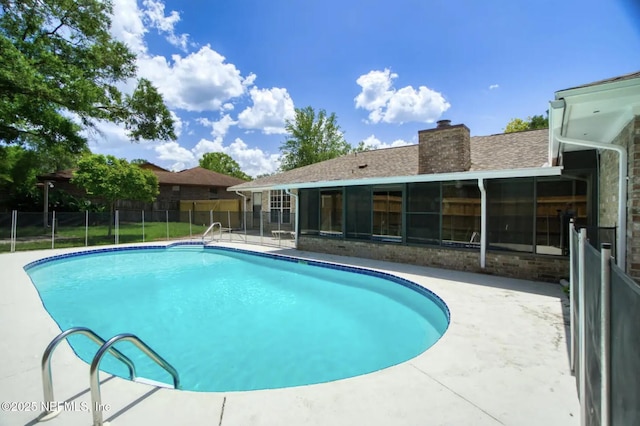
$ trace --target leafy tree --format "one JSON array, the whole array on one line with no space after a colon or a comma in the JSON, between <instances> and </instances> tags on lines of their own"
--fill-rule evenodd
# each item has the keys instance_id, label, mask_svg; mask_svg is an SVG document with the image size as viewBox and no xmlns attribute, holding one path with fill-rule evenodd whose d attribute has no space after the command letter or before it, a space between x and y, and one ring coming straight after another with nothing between
<instances>
[{"instance_id":1,"label":"leafy tree","mask_svg":"<svg viewBox=\"0 0 640 426\"><path fill-rule=\"evenodd\" d=\"M548 117L548 113L547 112L547 117L543 117L542 115L535 115L529 118L529 127L531 130L540 129L548 129L549 125Z\"/></svg>"},{"instance_id":2,"label":"leafy tree","mask_svg":"<svg viewBox=\"0 0 640 426\"><path fill-rule=\"evenodd\" d=\"M14 209L30 211L42 210L42 190L37 188L37 176L59 170L74 168L81 155L68 152L60 145L50 147L44 146L35 146L27 148L17 145L4 146L0 144L0 192L5 194L0 203L0 208ZM65 198L58 205L58 210L65 210L70 207L64 204ZM54 192L59 193L60 189ZM50 201L54 198L50 197Z\"/></svg>"},{"instance_id":3,"label":"leafy tree","mask_svg":"<svg viewBox=\"0 0 640 426\"><path fill-rule=\"evenodd\" d=\"M80 160L71 182L84 188L88 194L104 199L110 207L110 222L107 235L111 235L112 220L116 202L123 199L150 202L154 201L159 192L158 179L154 173L129 163L124 159L118 159L114 156L94 155L89 155Z\"/></svg>"},{"instance_id":4,"label":"leafy tree","mask_svg":"<svg viewBox=\"0 0 640 426\"><path fill-rule=\"evenodd\" d=\"M36 209L40 210L42 207L41 195L36 186L36 177L38 173L38 156L36 152L19 146L10 146L8 147L0 147L0 192L5 194L3 202L5 208L32 211Z\"/></svg>"},{"instance_id":5,"label":"leafy tree","mask_svg":"<svg viewBox=\"0 0 640 426\"><path fill-rule=\"evenodd\" d=\"M358 153L367 151L371 150L371 147L365 145L364 141L360 141L358 145L356 147L352 148L350 152L354 153Z\"/></svg>"},{"instance_id":6,"label":"leafy tree","mask_svg":"<svg viewBox=\"0 0 640 426\"><path fill-rule=\"evenodd\" d=\"M124 125L133 141L144 139L175 139L173 122L160 94L148 80L140 79L131 94L123 94L117 85L132 80L136 76L135 56L124 43L114 40L109 32L112 10L112 0L0 0L0 51L3 57L0 61L0 140L9 143L43 143L49 146L63 144L67 150L78 152L87 145L83 130L95 130L97 122L106 121Z\"/></svg>"},{"instance_id":7,"label":"leafy tree","mask_svg":"<svg viewBox=\"0 0 640 426\"><path fill-rule=\"evenodd\" d=\"M345 155L351 150L351 146L345 141L343 134L338 124L336 115L332 112L328 117L325 110L320 109L317 115L314 109L309 106L301 109L295 108L295 119L286 121L285 128L289 136L279 148L282 153L280 170L286 171Z\"/></svg>"},{"instance_id":8,"label":"leafy tree","mask_svg":"<svg viewBox=\"0 0 640 426\"><path fill-rule=\"evenodd\" d=\"M546 118L541 115L535 115L526 119L528 120L523 120L519 118L514 118L509 122L504 130L505 133L510 133L523 131L530 130L543 129L548 128L548 114Z\"/></svg>"},{"instance_id":9,"label":"leafy tree","mask_svg":"<svg viewBox=\"0 0 640 426\"><path fill-rule=\"evenodd\" d=\"M237 162L233 158L226 154L221 152L211 152L203 155L199 162L200 167L223 174L239 178L245 180L251 180L251 177L244 173Z\"/></svg>"}]
</instances>

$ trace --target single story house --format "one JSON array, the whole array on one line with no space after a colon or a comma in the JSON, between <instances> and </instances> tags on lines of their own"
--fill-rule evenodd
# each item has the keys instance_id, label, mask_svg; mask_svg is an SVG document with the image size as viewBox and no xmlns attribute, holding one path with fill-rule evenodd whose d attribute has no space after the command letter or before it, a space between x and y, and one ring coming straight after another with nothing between
<instances>
[{"instance_id":1,"label":"single story house","mask_svg":"<svg viewBox=\"0 0 640 426\"><path fill-rule=\"evenodd\" d=\"M159 194L156 200L151 204L125 200L119 202L118 208L134 210L148 209L153 210L169 210L176 211L180 210L180 201L214 200L229 199L238 200L242 198L238 195L227 191L228 187L245 182L244 180L212 171L201 167L196 167L177 172L173 172L151 163L142 163L140 167L151 171L157 176L159 184ZM76 197L86 197L86 193L83 189L73 185L70 181L73 175L73 170L64 170L39 176L38 181L43 183L45 191L61 189Z\"/></svg>"},{"instance_id":2,"label":"single story house","mask_svg":"<svg viewBox=\"0 0 640 426\"><path fill-rule=\"evenodd\" d=\"M440 120L435 128L420 131L417 145L355 153L233 186L228 191L241 191L249 201L246 210L270 212L265 216L271 221L291 222L299 249L549 281L568 277L568 223L572 217L578 226L588 227L593 238L615 241L620 264L636 277L640 276L640 238L634 247L633 236L640 231L640 156L635 166L635 149L640 154L640 72L557 92L550 106L550 129L472 137L464 124L451 125L449 120ZM623 151L628 152L622 160L626 168L616 167ZM637 182L627 188L626 181L637 176ZM622 202L616 198L619 190L624 194Z\"/></svg>"}]
</instances>

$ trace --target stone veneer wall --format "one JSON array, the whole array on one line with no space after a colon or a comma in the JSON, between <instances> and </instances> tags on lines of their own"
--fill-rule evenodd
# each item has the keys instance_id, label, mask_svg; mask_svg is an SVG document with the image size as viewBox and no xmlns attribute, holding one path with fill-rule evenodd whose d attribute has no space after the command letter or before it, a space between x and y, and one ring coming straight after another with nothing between
<instances>
[{"instance_id":1,"label":"stone veneer wall","mask_svg":"<svg viewBox=\"0 0 640 426\"><path fill-rule=\"evenodd\" d=\"M640 282L640 116L636 116L624 128L612 143L626 148L628 156L627 220L627 250L626 263L627 273L636 280ZM599 226L617 226L618 187L618 167L619 155L614 151L606 150L601 153L600 159L599 182Z\"/></svg>"},{"instance_id":2,"label":"stone veneer wall","mask_svg":"<svg viewBox=\"0 0 640 426\"><path fill-rule=\"evenodd\" d=\"M524 253L487 252L486 269L481 269L479 265L479 251L463 249L424 247L376 243L372 242L344 240L304 236L300 236L298 240L298 249L307 251L350 256L380 260L464 271L487 273L501 276L551 282L557 282L561 279L569 277L569 265L568 258L564 257L541 256Z\"/></svg>"},{"instance_id":3,"label":"stone veneer wall","mask_svg":"<svg viewBox=\"0 0 640 426\"><path fill-rule=\"evenodd\" d=\"M455 172L468 171L471 165L470 150L470 131L464 124L458 125L440 125L434 129L423 130L418 132L419 140L419 147L418 174L425 174Z\"/></svg>"}]
</instances>

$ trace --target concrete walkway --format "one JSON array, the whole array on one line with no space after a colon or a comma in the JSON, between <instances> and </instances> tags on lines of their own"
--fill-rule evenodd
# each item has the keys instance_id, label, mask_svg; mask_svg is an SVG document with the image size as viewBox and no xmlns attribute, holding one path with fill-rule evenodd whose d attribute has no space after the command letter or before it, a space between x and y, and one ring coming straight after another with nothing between
<instances>
[{"instance_id":1,"label":"concrete walkway","mask_svg":"<svg viewBox=\"0 0 640 426\"><path fill-rule=\"evenodd\" d=\"M559 285L526 281L385 262L239 244L232 245L239 248L273 252L383 270L414 281L436 292L450 307L452 324L441 340L423 354L402 364L366 375L329 383L283 389L245 392L205 393L160 389L103 374L102 399L105 404L104 418L113 426L164 425L282 426L287 425L366 425L370 426L435 425L579 425L579 410L574 379L569 370L567 343L568 302ZM40 362L44 348L60 331L45 309L23 266L33 260L79 249L0 254L0 403L0 426L37 425L42 393ZM88 365L75 356L67 344L61 343L52 360L55 400L67 402L66 411L45 424L70 426L91 424Z\"/></svg>"}]
</instances>

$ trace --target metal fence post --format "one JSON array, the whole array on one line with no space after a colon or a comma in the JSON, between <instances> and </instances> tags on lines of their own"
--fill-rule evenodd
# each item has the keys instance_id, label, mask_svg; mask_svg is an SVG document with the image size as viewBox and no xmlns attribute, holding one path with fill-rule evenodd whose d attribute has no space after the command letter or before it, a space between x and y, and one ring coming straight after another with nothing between
<instances>
[{"instance_id":1,"label":"metal fence post","mask_svg":"<svg viewBox=\"0 0 640 426\"><path fill-rule=\"evenodd\" d=\"M169 239L169 212L170 211L166 210L166 237L168 241Z\"/></svg>"},{"instance_id":2,"label":"metal fence post","mask_svg":"<svg viewBox=\"0 0 640 426\"><path fill-rule=\"evenodd\" d=\"M580 361L579 365L580 369L579 373L580 381L579 395L581 410L581 425L586 426L587 412L586 389L586 367L585 363L586 355L586 328L585 295L585 248L587 240L586 228L581 228L579 235L578 259L579 263L578 293L579 303L579 322L578 326L579 336L579 355Z\"/></svg>"},{"instance_id":3,"label":"metal fence post","mask_svg":"<svg viewBox=\"0 0 640 426\"><path fill-rule=\"evenodd\" d=\"M54 249L55 234L56 214L55 209L52 214L52 218L51 235L51 249Z\"/></svg>"},{"instance_id":4,"label":"metal fence post","mask_svg":"<svg viewBox=\"0 0 640 426\"><path fill-rule=\"evenodd\" d=\"M213 210L210 210L210 225L213 224Z\"/></svg>"},{"instance_id":5,"label":"metal fence post","mask_svg":"<svg viewBox=\"0 0 640 426\"><path fill-rule=\"evenodd\" d=\"M569 229L570 263L569 261L570 271L570 284L569 289L570 311L570 369L573 373L575 369L575 338L576 340L575 331L574 316L575 302L573 294L573 290L578 283L574 282L574 260L577 254L576 255L573 236L575 231L574 219L570 217Z\"/></svg>"},{"instance_id":6,"label":"metal fence post","mask_svg":"<svg viewBox=\"0 0 640 426\"><path fill-rule=\"evenodd\" d=\"M601 246L601 307L600 311L601 315L601 393L601 426L609 426L610 422L610 340L610 313L611 304L610 302L611 280L611 243L603 243Z\"/></svg>"},{"instance_id":7,"label":"metal fence post","mask_svg":"<svg viewBox=\"0 0 640 426\"><path fill-rule=\"evenodd\" d=\"M88 232L89 216L89 212L87 209L85 212L85 247L89 246L88 245Z\"/></svg>"},{"instance_id":8,"label":"metal fence post","mask_svg":"<svg viewBox=\"0 0 640 426\"><path fill-rule=\"evenodd\" d=\"M190 240L192 237L192 211L191 209L188 211L189 215L189 224L190 236Z\"/></svg>"},{"instance_id":9,"label":"metal fence post","mask_svg":"<svg viewBox=\"0 0 640 426\"><path fill-rule=\"evenodd\" d=\"M145 213L143 209L141 213L142 225L142 242L145 242Z\"/></svg>"},{"instance_id":10,"label":"metal fence post","mask_svg":"<svg viewBox=\"0 0 640 426\"><path fill-rule=\"evenodd\" d=\"M260 245L263 245L263 218L264 212L260 212Z\"/></svg>"},{"instance_id":11,"label":"metal fence post","mask_svg":"<svg viewBox=\"0 0 640 426\"><path fill-rule=\"evenodd\" d=\"M228 215L228 229L229 237L229 241L231 241L231 227L230 216L230 212L229 210L227 211Z\"/></svg>"},{"instance_id":12,"label":"metal fence post","mask_svg":"<svg viewBox=\"0 0 640 426\"><path fill-rule=\"evenodd\" d=\"M119 210L115 210L115 244L119 244Z\"/></svg>"},{"instance_id":13,"label":"metal fence post","mask_svg":"<svg viewBox=\"0 0 640 426\"><path fill-rule=\"evenodd\" d=\"M11 243L10 248L11 252L15 252L16 250L17 225L17 210L13 210L12 213L11 237Z\"/></svg>"}]
</instances>

